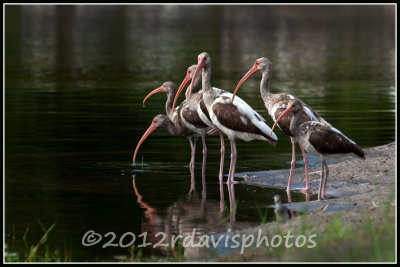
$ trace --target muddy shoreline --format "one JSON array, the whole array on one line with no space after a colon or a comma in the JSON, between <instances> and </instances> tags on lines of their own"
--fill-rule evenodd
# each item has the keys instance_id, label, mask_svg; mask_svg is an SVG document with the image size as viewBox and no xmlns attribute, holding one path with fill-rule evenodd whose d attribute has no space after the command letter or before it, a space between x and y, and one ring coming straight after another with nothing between
<instances>
[{"instance_id":1,"label":"muddy shoreline","mask_svg":"<svg viewBox=\"0 0 400 267\"><path fill-rule=\"evenodd\" d=\"M268 222L256 227L235 231L228 234L232 236L236 234L242 235L257 235L260 231L264 234L270 236L287 232L298 233L303 232L305 224L312 233L322 236L326 233L326 225L332 225L339 218L342 226L348 226L355 232L362 232L366 221L371 221L378 229L384 216L390 225L394 225L396 216L396 177L396 143L391 143L386 145L363 149L366 153L366 160L351 158L335 164L329 164L330 174L327 183L327 192L332 198L319 201L295 202L283 204L292 211L303 211L286 223ZM239 249L231 250L228 254L224 255L207 250L202 253L203 257L186 258L187 261L219 261L242 262L251 261L255 262L306 261L314 261L297 252L286 254L284 258L274 251L270 249L255 247L249 247L244 253L240 253ZM279 170L239 173L235 175L237 180L245 184L267 187L285 188L289 174L289 169ZM292 191L299 190L304 187L304 168L297 168L294 172L292 187ZM314 167L309 169L311 185L318 189L319 183L320 167ZM355 246L354 240L350 242L340 241L336 244L336 250L345 250L349 247L358 246L361 251L363 244L371 244L370 240ZM340 254L333 261L341 261ZM333 249L331 254L336 254ZM368 251L369 247L363 250ZM317 193L316 189L313 193Z\"/></svg>"},{"instance_id":2,"label":"muddy shoreline","mask_svg":"<svg viewBox=\"0 0 400 267\"><path fill-rule=\"evenodd\" d=\"M334 198L321 201L298 202L284 204L289 208L296 211L313 211L322 206L329 204L325 211L334 211L370 207L372 202L378 205L379 201L388 198L390 194L394 192L395 186L395 143L391 143L386 145L364 149L366 153L366 160L362 160L357 158L350 158L337 164L329 164L329 175L327 183L327 195ZM266 187L273 187L282 189L286 188L289 173L289 169L279 170L239 173L235 174L237 179L245 184ZM295 168L293 176L292 191L297 191L304 188L304 168ZM320 178L321 167L309 168L310 185L314 187L313 194L317 194Z\"/></svg>"}]
</instances>

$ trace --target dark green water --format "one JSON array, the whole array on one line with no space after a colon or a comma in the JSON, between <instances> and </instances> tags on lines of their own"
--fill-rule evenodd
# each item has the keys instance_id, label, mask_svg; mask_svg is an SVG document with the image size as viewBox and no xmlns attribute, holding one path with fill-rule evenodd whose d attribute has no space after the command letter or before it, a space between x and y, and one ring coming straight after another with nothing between
<instances>
[{"instance_id":1,"label":"dark green water","mask_svg":"<svg viewBox=\"0 0 400 267\"><path fill-rule=\"evenodd\" d=\"M178 234L181 228L174 228L177 214L182 228L197 228L207 232L246 227L261 222L259 212L271 204L274 193L285 196L284 191L236 185L237 213L230 217L228 211L219 214L219 190L217 176L219 166L219 140L218 135L208 138L207 194L205 208L201 210L201 145L197 148L196 173L197 199L186 200L190 186L189 161L189 144L185 138L172 137L165 131L156 131L143 145L139 153L145 163L145 167L130 165L134 148L155 115L164 112L165 95L154 95L143 109L141 102L147 93L169 79L177 84L184 78L187 67L195 63L200 52L206 51L211 55L213 64L212 85L232 92L237 83L258 57L268 57L273 64L272 91L292 93L320 112L329 122L364 148L395 141L395 10L390 6L108 6L5 6L5 240L10 251L17 252L24 261L27 249L22 237L29 226L26 242L28 246L35 245L43 234L38 219L47 227L56 222L56 226L48 237L49 250L71 251L73 261L115 260L114 255L129 255L126 248L100 248L103 243L88 248L81 244L85 231L93 230L99 233L115 232L118 239L125 232L135 233L164 231L168 227ZM263 142L238 143L237 172L288 168L291 157L291 143L278 129L279 143L275 149ZM272 124L259 94L260 73L243 85L238 94ZM136 177L137 189L143 197L141 205L132 187L132 176ZM162 251L145 248L145 256L163 255ZM302 194L292 194L293 200L305 200ZM225 173L229 166L229 144L225 164ZM228 191L225 187L225 204L229 208Z\"/></svg>"}]
</instances>

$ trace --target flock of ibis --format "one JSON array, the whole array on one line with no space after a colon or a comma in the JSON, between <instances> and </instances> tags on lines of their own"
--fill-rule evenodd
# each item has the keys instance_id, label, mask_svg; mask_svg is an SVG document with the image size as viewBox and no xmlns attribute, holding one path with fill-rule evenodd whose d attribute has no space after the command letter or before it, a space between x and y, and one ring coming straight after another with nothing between
<instances>
[{"instance_id":1,"label":"flock of ibis","mask_svg":"<svg viewBox=\"0 0 400 267\"><path fill-rule=\"evenodd\" d=\"M224 135L229 138L231 149L231 161L227 181L229 185L237 183L234 179L237 154L236 143L237 138L246 141L261 140L275 146L278 139L272 130L277 126L290 138L292 145L292 156L291 167L286 191L290 193L295 160L295 146L297 142L302 152L305 168L305 188L300 191L305 192L314 189L310 185L308 171L308 164L306 152L320 156L322 165L320 184L318 192L318 201L327 198L325 191L329 170L325 160L328 157L340 157L346 154L350 154L365 160L365 153L357 144L331 125L309 106L299 99L289 94L280 93L276 94L271 93L269 86L272 70L272 63L266 58L259 58L239 82L233 94L227 91L211 86L211 59L208 53L204 52L198 55L198 63L189 67L186 76L177 91L173 82L166 82L160 87L149 93L144 100L145 101L152 95L159 92L165 92L168 96L165 108L166 114L160 114L156 116L136 147L133 158L134 164L139 148L144 141L155 129L164 128L174 136L184 136L188 138L191 148L191 158L189 166L192 171L194 167L195 149L198 138L201 137L203 148L203 160L202 165L203 187L204 192L206 161L207 154L206 137L212 134L219 132L221 143L221 156L219 176L221 195L222 191L224 159L225 150ZM237 95L238 90L243 83L258 71L262 74L260 85L260 93L270 116L274 122L272 129L266 124L266 120ZM190 82L185 94L186 98L179 106L175 107L179 95Z\"/></svg>"}]
</instances>

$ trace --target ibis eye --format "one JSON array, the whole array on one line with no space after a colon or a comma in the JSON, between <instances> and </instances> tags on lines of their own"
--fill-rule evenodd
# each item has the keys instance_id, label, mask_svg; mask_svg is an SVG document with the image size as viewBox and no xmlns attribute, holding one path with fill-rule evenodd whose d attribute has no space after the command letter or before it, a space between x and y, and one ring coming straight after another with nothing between
<instances>
[{"instance_id":1,"label":"ibis eye","mask_svg":"<svg viewBox=\"0 0 400 267\"><path fill-rule=\"evenodd\" d=\"M254 63L257 65L259 65L259 62L257 61Z\"/></svg>"}]
</instances>

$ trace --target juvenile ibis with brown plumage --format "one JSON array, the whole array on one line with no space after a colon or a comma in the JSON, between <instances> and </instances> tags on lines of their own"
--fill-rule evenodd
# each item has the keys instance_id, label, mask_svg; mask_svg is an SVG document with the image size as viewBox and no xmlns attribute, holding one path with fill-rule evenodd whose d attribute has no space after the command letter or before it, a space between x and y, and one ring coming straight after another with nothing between
<instances>
[{"instance_id":1,"label":"juvenile ibis with brown plumage","mask_svg":"<svg viewBox=\"0 0 400 267\"><path fill-rule=\"evenodd\" d=\"M272 145L276 144L277 138L275 134L271 132L270 127L266 124L264 119L244 101L238 97L231 103L232 94L223 90L212 87L210 82L211 74L211 59L208 53L204 52L198 56L198 64L192 82L196 78L200 71L202 71L202 80L203 100L213 124L217 127L229 138L231 145L231 159L230 168L228 176L228 184L235 183L234 178L237 156L235 139L238 138L245 141L260 140L266 141Z\"/></svg>"},{"instance_id":2,"label":"juvenile ibis with brown plumage","mask_svg":"<svg viewBox=\"0 0 400 267\"><path fill-rule=\"evenodd\" d=\"M189 87L186 91L186 99L180 104L184 106L179 114L182 121L185 126L194 132L195 132L201 136L203 148L202 179L205 184L205 173L207 152L206 139L207 134L214 126L204 121L201 116L198 112L198 99L201 99L202 97L200 92L195 94L190 98L187 96L190 94ZM194 72L197 66L198 65L192 65L187 69L187 73L178 90L176 94L172 105L172 109L176 108L175 107L176 101L180 93L188 82L192 80ZM201 83L201 79L199 77L194 80L194 87L198 87Z\"/></svg>"},{"instance_id":3,"label":"juvenile ibis with brown plumage","mask_svg":"<svg viewBox=\"0 0 400 267\"><path fill-rule=\"evenodd\" d=\"M299 99L289 94L282 93L276 94L271 93L269 87L269 83L272 73L272 64L268 59L263 57L256 60L253 66L243 77L239 82L232 96L232 101L233 101L239 88L246 80L260 70L262 74L260 86L260 91L261 95L269 114L275 122L281 113L292 103L297 100L301 101L303 107L303 111L301 120L302 122L309 121L316 121L328 124L318 113ZM279 122L278 126L286 135L290 136L292 147L292 157L291 166L288 183L286 191L290 192L293 173L295 162L295 148L296 142L294 141L293 134L290 129L290 123L292 115L288 115ZM308 160L303 147L299 144L302 153L305 166L306 187L300 191L305 192L311 189L309 182L308 169Z\"/></svg>"},{"instance_id":4,"label":"juvenile ibis with brown plumage","mask_svg":"<svg viewBox=\"0 0 400 267\"><path fill-rule=\"evenodd\" d=\"M272 128L272 131L279 121L287 117L292 114L289 127L295 141L297 142L309 153L320 156L322 165L321 168L321 177L318 195L318 200L326 198L325 192L329 171L328 166L325 160L328 157L340 157L347 154L351 154L362 159L365 159L365 153L357 144L335 128L328 124L315 121L309 121L303 122L304 109L303 104L300 100L296 100L284 111L283 111L277 119Z\"/></svg>"},{"instance_id":5,"label":"juvenile ibis with brown plumage","mask_svg":"<svg viewBox=\"0 0 400 267\"><path fill-rule=\"evenodd\" d=\"M172 109L172 104L174 96L176 91L174 83L170 82L165 82L162 86L150 92L144 99L143 103L152 95L157 93L164 92L167 94L167 99L165 107L166 114L160 114L155 117L154 118L151 125L141 138L135 150L133 158L133 163L135 163L137 153L141 145L148 136L154 131L159 128L166 129L171 135L176 136L183 136L187 137L190 143L191 147L191 160L189 166L192 174L193 173L195 152L196 143L199 135L186 127L181 120L179 114L185 107L185 103L174 109Z\"/></svg>"},{"instance_id":6,"label":"juvenile ibis with brown plumage","mask_svg":"<svg viewBox=\"0 0 400 267\"><path fill-rule=\"evenodd\" d=\"M209 126L208 130L210 131L212 128L215 132L216 126L212 122L210 116L206 107L204 103L203 96L204 91L200 90L194 94L193 91L197 89L202 82L202 76L198 75L193 79L194 75L197 65L191 65L187 70L187 74L185 78L182 82L175 96L174 102L172 107L174 108L177 100L179 96L183 89L187 86L189 82L193 81L186 91L186 100L185 100L192 109L192 110L197 111L197 114L203 122L204 123ZM220 152L221 154L219 175L220 187L221 200L223 200L223 188L222 184L223 180L223 174L224 158L225 150L224 137L222 132L220 131L221 148ZM207 154L207 149L205 146L205 140L204 142L203 153L205 150ZM213 88L216 90L221 90L219 89Z\"/></svg>"}]
</instances>

